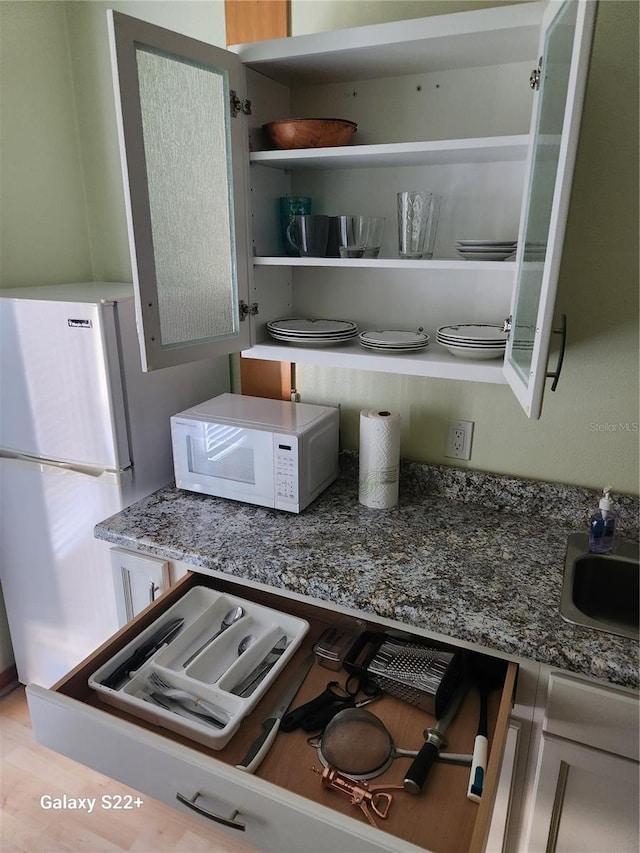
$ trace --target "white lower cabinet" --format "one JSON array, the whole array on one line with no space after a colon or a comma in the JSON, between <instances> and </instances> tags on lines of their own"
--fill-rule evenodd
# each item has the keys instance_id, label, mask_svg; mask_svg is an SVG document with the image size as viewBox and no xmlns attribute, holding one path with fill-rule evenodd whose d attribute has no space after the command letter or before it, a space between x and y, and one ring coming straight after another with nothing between
<instances>
[{"instance_id":1,"label":"white lower cabinet","mask_svg":"<svg viewBox=\"0 0 640 853\"><path fill-rule=\"evenodd\" d=\"M319 775L311 769L320 763L304 732L279 733L271 749L254 776L234 768L257 736L278 695L278 679L223 750L214 750L127 713L124 709L102 704L87 683L89 676L196 584L212 586L308 619L311 627L291 666L308 654L320 634L338 615L335 610L222 581L205 575L189 574L50 690L32 684L26 689L36 741L188 814L238 835L243 841L269 853L403 851L434 850L438 853L488 850L487 837L500 846L508 811L516 745L506 747L518 666L509 663L503 685L491 692L489 706L490 756L481 804L472 803L466 796L469 767L437 763L421 793L415 797L402 790L392 790L393 800L388 819L376 819L378 827L371 826L343 793L322 787ZM420 749L423 729L435 723L432 716L387 694L371 708L384 721L400 748ZM478 695L472 688L467 695L449 731L449 752L471 752L478 720ZM318 695L332 679L344 681L344 674L314 664L294 701L294 707ZM401 784L407 762L398 760L370 785ZM368 623L374 630L389 627L392 623ZM492 825L493 804L496 799L500 802Z\"/></svg>"},{"instance_id":2,"label":"white lower cabinet","mask_svg":"<svg viewBox=\"0 0 640 853\"><path fill-rule=\"evenodd\" d=\"M638 764L630 760L598 751L582 745L543 735L536 792L534 823L528 848L531 853L538 851L557 851L561 853L603 853L607 851L636 853L638 846L638 805L640 794L638 783Z\"/></svg>"},{"instance_id":3,"label":"white lower cabinet","mask_svg":"<svg viewBox=\"0 0 640 853\"><path fill-rule=\"evenodd\" d=\"M158 558L130 552L120 548L110 548L110 555L119 622L121 626L125 624L168 589L170 583L168 562Z\"/></svg>"},{"instance_id":4,"label":"white lower cabinet","mask_svg":"<svg viewBox=\"0 0 640 853\"><path fill-rule=\"evenodd\" d=\"M196 584L204 584L307 619L312 626L291 666L307 654L323 629L345 611L227 581L221 577L186 572L176 584L50 690L32 684L26 689L36 741L201 821L222 829L267 853L367 853L375 851L458 853L481 851L499 853L637 853L639 833L639 704L637 692L601 685L525 661L510 663L504 683L492 693L490 703L490 758L481 805L467 800L468 768L438 764L418 797L396 790L388 818L373 828L343 794L323 788L312 768L320 764L304 732L280 733L255 776L234 768L258 734L277 697L277 681L223 750L214 750L100 702L87 679ZM405 703L388 696L370 709L385 722L399 748L419 749L424 730L434 719ZM471 689L451 727L449 752L471 752L478 718L477 692ZM332 679L343 681L345 674L314 665L294 701L294 707L318 695ZM407 761L396 761L385 774L370 781L370 785L400 784ZM404 627L382 619L368 624L375 629ZM173 575L180 576L184 567L176 564ZM411 629L424 638L427 632Z\"/></svg>"},{"instance_id":5,"label":"white lower cabinet","mask_svg":"<svg viewBox=\"0 0 640 853\"><path fill-rule=\"evenodd\" d=\"M161 735L142 730L137 724L113 718L102 709L94 708L36 686L28 687L32 724L39 741L64 754L183 812L198 815L201 819L219 824L228 819L238 827L244 841L270 853L305 853L309 851L383 851L391 849L411 851L421 849L405 843L397 847L397 841L374 830L310 802L290 792L284 793L259 778L242 773L193 749L171 742ZM180 803L179 795L188 800L194 799L201 812Z\"/></svg>"},{"instance_id":6,"label":"white lower cabinet","mask_svg":"<svg viewBox=\"0 0 640 853\"><path fill-rule=\"evenodd\" d=\"M490 853L504 853L507 849L508 831L514 806L514 790L517 784L517 775L518 755L521 744L522 731L520 722L512 721L509 726L498 787L495 800L491 823L485 849Z\"/></svg>"},{"instance_id":7,"label":"white lower cabinet","mask_svg":"<svg viewBox=\"0 0 640 853\"><path fill-rule=\"evenodd\" d=\"M629 691L599 686L581 679L551 673L542 736L539 746L531 822L526 845L526 853L553 853L637 853L639 838L640 766L638 762L638 696Z\"/></svg>"}]
</instances>

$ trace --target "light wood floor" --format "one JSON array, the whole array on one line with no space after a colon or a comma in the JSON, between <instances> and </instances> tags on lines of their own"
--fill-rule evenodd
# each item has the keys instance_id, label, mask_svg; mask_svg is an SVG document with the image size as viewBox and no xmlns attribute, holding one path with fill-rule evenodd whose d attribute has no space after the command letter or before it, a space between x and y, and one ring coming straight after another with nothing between
<instances>
[{"instance_id":1,"label":"light wood floor","mask_svg":"<svg viewBox=\"0 0 640 853\"><path fill-rule=\"evenodd\" d=\"M184 816L165 805L145 796L143 806L135 812L113 812L96 808L90 815L85 811L48 811L40 806L41 795L80 797L96 797L99 803L103 794L137 794L126 787L36 744L31 730L24 688L19 687L0 699L0 852L5 853L91 853L121 851L136 853L200 853L253 853L254 849L203 824L193 817Z\"/></svg>"}]
</instances>

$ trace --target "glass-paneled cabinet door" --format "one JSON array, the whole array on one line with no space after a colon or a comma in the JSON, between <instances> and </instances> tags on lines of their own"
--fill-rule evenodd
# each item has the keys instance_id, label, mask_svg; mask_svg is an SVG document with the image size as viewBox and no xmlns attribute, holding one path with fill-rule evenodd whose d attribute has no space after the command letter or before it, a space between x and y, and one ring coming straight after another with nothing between
<instances>
[{"instance_id":1,"label":"glass-paneled cabinet door","mask_svg":"<svg viewBox=\"0 0 640 853\"><path fill-rule=\"evenodd\" d=\"M224 50L110 10L109 25L113 69L138 324L143 370L151 370L240 350L250 345L249 323L241 315L240 300L248 304L249 280L247 193L248 147L246 125L241 115L231 117L230 92L244 92L244 70L238 57Z\"/></svg>"},{"instance_id":2,"label":"glass-paneled cabinet door","mask_svg":"<svg viewBox=\"0 0 640 853\"><path fill-rule=\"evenodd\" d=\"M545 14L540 47L541 65L532 74L532 87L538 88L537 101L533 111L527 173L528 177L520 223L517 257L517 279L511 311L511 331L506 351L504 375L529 417L539 418L546 375L554 307L587 74L597 0L553 0Z\"/></svg>"}]
</instances>

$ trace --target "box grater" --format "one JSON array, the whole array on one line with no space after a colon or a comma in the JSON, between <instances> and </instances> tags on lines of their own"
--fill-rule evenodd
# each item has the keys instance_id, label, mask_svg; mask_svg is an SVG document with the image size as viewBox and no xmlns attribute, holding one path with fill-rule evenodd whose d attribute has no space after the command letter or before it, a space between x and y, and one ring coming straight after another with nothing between
<instances>
[{"instance_id":1,"label":"box grater","mask_svg":"<svg viewBox=\"0 0 640 853\"><path fill-rule=\"evenodd\" d=\"M370 632L361 637L345 660L345 668L354 674L365 675L377 683L383 691L413 705L438 718L443 712L452 693L460 680L462 669L462 657L459 651L404 640L383 634L374 634Z\"/></svg>"}]
</instances>

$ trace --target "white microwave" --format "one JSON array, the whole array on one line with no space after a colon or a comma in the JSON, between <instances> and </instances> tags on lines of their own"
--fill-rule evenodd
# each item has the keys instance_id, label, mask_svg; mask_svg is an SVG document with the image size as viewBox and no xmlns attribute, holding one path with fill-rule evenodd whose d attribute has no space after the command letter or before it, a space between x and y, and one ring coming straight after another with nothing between
<instances>
[{"instance_id":1,"label":"white microwave","mask_svg":"<svg viewBox=\"0 0 640 853\"><path fill-rule=\"evenodd\" d=\"M298 513L310 504L338 475L339 429L339 412L337 408L225 393L173 416L170 421L176 484L178 488Z\"/></svg>"}]
</instances>

